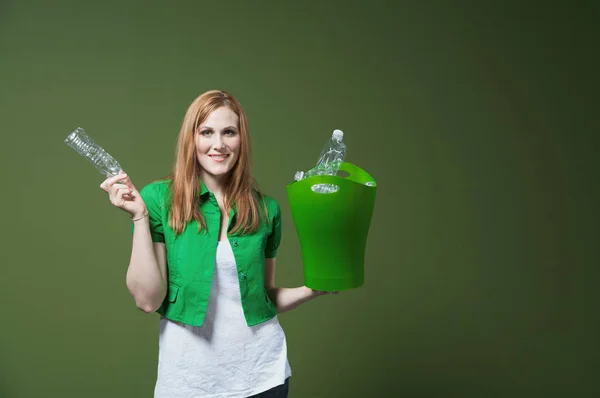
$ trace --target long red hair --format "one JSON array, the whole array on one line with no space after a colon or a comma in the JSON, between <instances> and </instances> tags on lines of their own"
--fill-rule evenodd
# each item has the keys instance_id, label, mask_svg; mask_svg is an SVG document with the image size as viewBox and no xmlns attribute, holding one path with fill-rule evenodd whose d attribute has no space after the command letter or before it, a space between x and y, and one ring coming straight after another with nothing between
<instances>
[{"instance_id":1,"label":"long red hair","mask_svg":"<svg viewBox=\"0 0 600 398\"><path fill-rule=\"evenodd\" d=\"M241 105L229 92L218 90L211 90L200 95L190 105L185 115L177 141L175 161L172 172L165 179L170 179L171 203L169 219L169 224L176 236L181 234L192 219L197 221L199 233L207 225L200 210L200 167L197 157L194 136L203 122L207 119L211 112L221 107L228 107L239 117L240 152L237 160L229 174L229 178L224 191L224 204L227 209L236 206L236 220L232 227L231 233L251 233L257 230L260 225L262 213L258 200L264 198L250 170L251 156L251 145L247 118ZM263 200L263 208L266 212L266 207Z\"/></svg>"}]
</instances>

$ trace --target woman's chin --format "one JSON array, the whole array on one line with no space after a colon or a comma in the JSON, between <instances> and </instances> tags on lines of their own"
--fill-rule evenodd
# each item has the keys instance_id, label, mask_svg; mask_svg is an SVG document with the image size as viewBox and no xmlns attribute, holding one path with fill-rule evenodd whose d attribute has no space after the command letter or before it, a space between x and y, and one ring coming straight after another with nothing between
<instances>
[{"instance_id":1,"label":"woman's chin","mask_svg":"<svg viewBox=\"0 0 600 398\"><path fill-rule=\"evenodd\" d=\"M217 168L205 169L206 173L212 177L217 179L221 179L228 176L231 170L231 168L225 167L219 167Z\"/></svg>"}]
</instances>

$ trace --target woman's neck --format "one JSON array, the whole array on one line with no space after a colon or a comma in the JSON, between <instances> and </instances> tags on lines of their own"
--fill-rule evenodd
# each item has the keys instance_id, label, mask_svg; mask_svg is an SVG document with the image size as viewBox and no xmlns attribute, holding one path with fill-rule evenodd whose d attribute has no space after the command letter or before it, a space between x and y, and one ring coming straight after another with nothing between
<instances>
[{"instance_id":1,"label":"woman's neck","mask_svg":"<svg viewBox=\"0 0 600 398\"><path fill-rule=\"evenodd\" d=\"M203 173L200 176L200 178L208 190L213 193L219 202L222 202L225 190L226 178L224 177L220 178L216 178L213 176L207 175Z\"/></svg>"}]
</instances>

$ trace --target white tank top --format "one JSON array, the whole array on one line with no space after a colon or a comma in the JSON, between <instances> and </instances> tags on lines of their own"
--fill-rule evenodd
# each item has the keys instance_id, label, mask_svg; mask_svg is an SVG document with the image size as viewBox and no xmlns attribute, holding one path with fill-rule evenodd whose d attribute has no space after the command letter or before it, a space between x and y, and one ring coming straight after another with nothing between
<instances>
[{"instance_id":1,"label":"white tank top","mask_svg":"<svg viewBox=\"0 0 600 398\"><path fill-rule=\"evenodd\" d=\"M277 316L267 321L251 327L247 326L243 313L237 269L233 252L228 240L219 241L207 312L202 327L190 326L161 317L160 323L158 367L154 398L222 398L247 397L267 390L283 383L287 377L291 376L291 370L287 357L287 349L286 338Z\"/></svg>"}]
</instances>

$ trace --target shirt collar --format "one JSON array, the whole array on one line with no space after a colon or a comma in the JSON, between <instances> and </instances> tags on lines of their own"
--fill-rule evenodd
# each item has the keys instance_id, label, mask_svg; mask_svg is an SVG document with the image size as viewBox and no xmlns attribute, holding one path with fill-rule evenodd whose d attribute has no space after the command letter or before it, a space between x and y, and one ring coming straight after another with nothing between
<instances>
[{"instance_id":1,"label":"shirt collar","mask_svg":"<svg viewBox=\"0 0 600 398\"><path fill-rule=\"evenodd\" d=\"M202 196L210 192L208 190L207 188L203 182L199 179L198 179L200 186L200 196Z\"/></svg>"},{"instance_id":2,"label":"shirt collar","mask_svg":"<svg viewBox=\"0 0 600 398\"><path fill-rule=\"evenodd\" d=\"M198 181L200 185L200 195L201 197L210 192L200 178ZM235 203L236 202L232 203L231 215L234 216L237 211L237 207Z\"/></svg>"}]
</instances>

